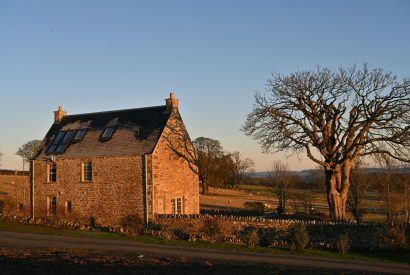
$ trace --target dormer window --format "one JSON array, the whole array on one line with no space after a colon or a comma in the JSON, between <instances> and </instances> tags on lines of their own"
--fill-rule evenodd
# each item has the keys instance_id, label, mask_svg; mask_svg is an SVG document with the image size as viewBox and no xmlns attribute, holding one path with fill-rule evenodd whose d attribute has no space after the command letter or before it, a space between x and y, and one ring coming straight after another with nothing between
<instances>
[{"instance_id":1,"label":"dormer window","mask_svg":"<svg viewBox=\"0 0 410 275\"><path fill-rule=\"evenodd\" d=\"M109 141L107 140L111 139L112 135L114 131L114 128L110 127L106 128L105 128L100 138L101 141Z\"/></svg>"},{"instance_id":2,"label":"dormer window","mask_svg":"<svg viewBox=\"0 0 410 275\"><path fill-rule=\"evenodd\" d=\"M78 142L82 140L83 140L83 139L85 135L87 130L85 129L79 129L76 134L74 138L74 142Z\"/></svg>"}]
</instances>

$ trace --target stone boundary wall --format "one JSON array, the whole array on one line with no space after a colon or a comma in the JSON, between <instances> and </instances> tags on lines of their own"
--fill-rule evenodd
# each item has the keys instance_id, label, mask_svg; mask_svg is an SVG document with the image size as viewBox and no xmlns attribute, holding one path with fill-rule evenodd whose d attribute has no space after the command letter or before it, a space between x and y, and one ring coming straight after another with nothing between
<instances>
[{"instance_id":1,"label":"stone boundary wall","mask_svg":"<svg viewBox=\"0 0 410 275\"><path fill-rule=\"evenodd\" d=\"M358 224L351 222L335 222L308 220L298 220L274 219L259 217L226 216L220 215L156 215L154 223L163 227L172 225L172 229L185 231L190 236L197 236L198 239L207 239L203 232L206 231L206 221L211 219L214 223L218 223L221 229L224 241L235 243L243 243L240 234L250 227L256 228L262 245L274 247L277 246L289 246L288 239L288 230L291 225L299 222L305 224L308 231L310 241L309 246L316 248L325 248L334 249L339 238L343 234L347 234L349 239L349 244L352 249L365 250L383 248L379 238L384 225L376 223L368 223Z\"/></svg>"},{"instance_id":2,"label":"stone boundary wall","mask_svg":"<svg viewBox=\"0 0 410 275\"><path fill-rule=\"evenodd\" d=\"M0 175L6 175L23 176L27 176L28 178L29 174L29 171L10 170L4 169L0 169Z\"/></svg>"},{"instance_id":3,"label":"stone boundary wall","mask_svg":"<svg viewBox=\"0 0 410 275\"><path fill-rule=\"evenodd\" d=\"M308 220L290 219L272 218L268 218L257 216L244 216L216 214L203 214L183 215L161 214L155 214L155 221L162 220L167 220L190 219L206 219L215 218L234 221L241 221L250 223L267 224L286 224L288 225L301 222L307 225L347 225L351 226L356 225L356 221L344 222L334 222L328 221ZM362 225L371 225L374 223L366 223Z\"/></svg>"},{"instance_id":4,"label":"stone boundary wall","mask_svg":"<svg viewBox=\"0 0 410 275\"><path fill-rule=\"evenodd\" d=\"M309 234L309 242L308 247L326 249L336 249L339 237L347 234L349 247L354 250L375 250L388 248L381 240L384 228L384 224L376 223L355 224L351 223L322 222L299 220L268 219L252 217L230 217L203 215L156 215L154 221L144 228L143 223L139 223L129 226L106 227L96 224L92 225L86 220L69 221L53 218L43 218L33 219L14 216L0 216L0 220L11 220L25 223L43 225L59 228L66 228L96 231L119 232L131 235L142 233L167 239L181 239L193 241L201 240L211 242L215 241L236 244L245 244L245 234L249 228L256 229L259 239L259 245L269 247L289 247L288 235L289 227L297 222L304 223ZM407 229L407 239L409 239L410 233L410 228Z\"/></svg>"}]
</instances>

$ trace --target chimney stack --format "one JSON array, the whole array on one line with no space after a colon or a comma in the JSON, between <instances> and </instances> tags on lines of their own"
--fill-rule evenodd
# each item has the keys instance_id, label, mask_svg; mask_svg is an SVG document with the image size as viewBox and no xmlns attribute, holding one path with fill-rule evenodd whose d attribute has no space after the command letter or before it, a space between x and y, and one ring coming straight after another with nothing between
<instances>
[{"instance_id":1,"label":"chimney stack","mask_svg":"<svg viewBox=\"0 0 410 275\"><path fill-rule=\"evenodd\" d=\"M175 98L174 93L171 92L170 95L171 96L167 99L165 99L166 103L166 109L171 112L175 110L176 112L178 109L178 102L179 100Z\"/></svg>"},{"instance_id":2,"label":"chimney stack","mask_svg":"<svg viewBox=\"0 0 410 275\"><path fill-rule=\"evenodd\" d=\"M56 111L54 111L54 122L55 124L59 123L62 119L64 117L67 115L67 112L63 111L62 106L58 106L58 110Z\"/></svg>"}]
</instances>

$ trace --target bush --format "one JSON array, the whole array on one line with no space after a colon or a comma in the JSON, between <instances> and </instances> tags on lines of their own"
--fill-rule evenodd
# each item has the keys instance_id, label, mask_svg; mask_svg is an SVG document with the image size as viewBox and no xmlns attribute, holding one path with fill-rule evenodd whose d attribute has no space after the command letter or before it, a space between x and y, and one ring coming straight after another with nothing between
<instances>
[{"instance_id":1,"label":"bush","mask_svg":"<svg viewBox=\"0 0 410 275\"><path fill-rule=\"evenodd\" d=\"M179 228L174 231L174 236L177 238L181 240L188 240L189 238L189 234L183 229Z\"/></svg>"},{"instance_id":2,"label":"bush","mask_svg":"<svg viewBox=\"0 0 410 275\"><path fill-rule=\"evenodd\" d=\"M247 246L252 248L259 244L259 240L258 229L254 227L245 227L242 233L242 237Z\"/></svg>"},{"instance_id":3,"label":"bush","mask_svg":"<svg viewBox=\"0 0 410 275\"><path fill-rule=\"evenodd\" d=\"M94 229L98 226L97 225L95 217L91 216L89 218L88 225L90 228Z\"/></svg>"},{"instance_id":4,"label":"bush","mask_svg":"<svg viewBox=\"0 0 410 275\"><path fill-rule=\"evenodd\" d=\"M249 211L256 212L261 214L264 213L264 207L265 209L264 203L260 202L256 202L252 201L253 202L245 202L244 205L245 209Z\"/></svg>"},{"instance_id":5,"label":"bush","mask_svg":"<svg viewBox=\"0 0 410 275\"><path fill-rule=\"evenodd\" d=\"M259 245L268 247L269 246L275 241L275 237L277 237L279 233L278 231L273 228L265 228L261 230L260 229L258 233L259 237Z\"/></svg>"},{"instance_id":6,"label":"bush","mask_svg":"<svg viewBox=\"0 0 410 275\"><path fill-rule=\"evenodd\" d=\"M344 234L339 235L337 242L336 241L336 246L339 252L340 253L344 255L348 252L350 248L349 244L349 240L348 235L347 233L342 233Z\"/></svg>"},{"instance_id":7,"label":"bush","mask_svg":"<svg viewBox=\"0 0 410 275\"><path fill-rule=\"evenodd\" d=\"M139 234L144 230L145 226L145 224L143 219L141 216L133 215L129 215L125 217L120 221L120 225L126 229L131 233L135 234Z\"/></svg>"},{"instance_id":8,"label":"bush","mask_svg":"<svg viewBox=\"0 0 410 275\"><path fill-rule=\"evenodd\" d=\"M175 237L174 232L174 231L170 226L166 225L163 225L159 228L160 234L161 232L160 237L165 240L170 240L174 238Z\"/></svg>"},{"instance_id":9,"label":"bush","mask_svg":"<svg viewBox=\"0 0 410 275\"><path fill-rule=\"evenodd\" d=\"M291 243L293 248L299 251L303 250L308 243L309 241L309 236L308 232L304 223L298 222L289 227L289 231L288 236L290 244Z\"/></svg>"},{"instance_id":10,"label":"bush","mask_svg":"<svg viewBox=\"0 0 410 275\"><path fill-rule=\"evenodd\" d=\"M203 223L203 230L202 230L206 235L210 237L214 240L218 240L220 238L221 232L221 225L219 220L217 219L205 219Z\"/></svg>"},{"instance_id":11,"label":"bush","mask_svg":"<svg viewBox=\"0 0 410 275\"><path fill-rule=\"evenodd\" d=\"M394 226L386 225L383 229L380 237L382 245L386 248L391 249L401 249L406 248L407 244L407 240L405 230L402 228L398 226Z\"/></svg>"}]
</instances>

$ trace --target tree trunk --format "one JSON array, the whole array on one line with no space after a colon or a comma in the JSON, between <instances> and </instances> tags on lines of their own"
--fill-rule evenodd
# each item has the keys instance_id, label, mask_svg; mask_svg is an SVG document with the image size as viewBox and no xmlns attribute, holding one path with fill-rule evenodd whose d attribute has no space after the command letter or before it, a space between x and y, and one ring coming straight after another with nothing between
<instances>
[{"instance_id":1,"label":"tree trunk","mask_svg":"<svg viewBox=\"0 0 410 275\"><path fill-rule=\"evenodd\" d=\"M278 211L280 214L285 213L285 202L284 191L282 188L280 191L279 200Z\"/></svg>"},{"instance_id":2,"label":"tree trunk","mask_svg":"<svg viewBox=\"0 0 410 275\"><path fill-rule=\"evenodd\" d=\"M329 192L327 194L327 198L329 206L330 213L332 220L337 221L345 221L346 217L345 215L346 205L346 198L337 191L333 191Z\"/></svg>"},{"instance_id":3,"label":"tree trunk","mask_svg":"<svg viewBox=\"0 0 410 275\"><path fill-rule=\"evenodd\" d=\"M201 177L200 175L200 182L201 190L201 194L207 194L208 192L208 188L207 179L205 177Z\"/></svg>"},{"instance_id":4,"label":"tree trunk","mask_svg":"<svg viewBox=\"0 0 410 275\"><path fill-rule=\"evenodd\" d=\"M338 166L332 169L325 169L326 183L325 181L326 189L326 194L331 218L335 221L346 221L346 204L348 192L349 184L349 179L351 167L351 163L344 163L343 166Z\"/></svg>"}]
</instances>

